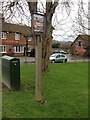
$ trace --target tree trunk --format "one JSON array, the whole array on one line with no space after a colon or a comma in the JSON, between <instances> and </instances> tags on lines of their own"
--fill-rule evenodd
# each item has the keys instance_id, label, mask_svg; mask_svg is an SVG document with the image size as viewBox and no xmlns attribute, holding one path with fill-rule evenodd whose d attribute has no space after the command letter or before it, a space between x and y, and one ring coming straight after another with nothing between
<instances>
[{"instance_id":1,"label":"tree trunk","mask_svg":"<svg viewBox=\"0 0 90 120\"><path fill-rule=\"evenodd\" d=\"M53 14L55 11L56 6L57 8L58 3L58 0L57 1L57 2L54 3L54 4L51 2L49 2L46 0L46 32L44 37L43 38L43 44L42 51L43 55L42 56L43 61L42 64L43 62L42 70L43 72L47 72L49 69L49 57L51 52L50 49L50 43L52 31L53 30L52 27L51 22Z\"/></svg>"},{"instance_id":2,"label":"tree trunk","mask_svg":"<svg viewBox=\"0 0 90 120\"><path fill-rule=\"evenodd\" d=\"M50 47L51 33L52 35L51 29L52 25L51 27L51 22L48 22L47 20L46 25L47 25L46 29L46 33L44 37L43 36L43 41L42 45L43 43L42 50L43 51L42 54L43 52L42 57L42 62L43 60L42 64L43 62L42 70L43 72L47 72L49 69L49 58L51 50L50 52Z\"/></svg>"},{"instance_id":3,"label":"tree trunk","mask_svg":"<svg viewBox=\"0 0 90 120\"><path fill-rule=\"evenodd\" d=\"M37 2L27 2L29 7L30 13L32 12L36 12L37 10Z\"/></svg>"}]
</instances>

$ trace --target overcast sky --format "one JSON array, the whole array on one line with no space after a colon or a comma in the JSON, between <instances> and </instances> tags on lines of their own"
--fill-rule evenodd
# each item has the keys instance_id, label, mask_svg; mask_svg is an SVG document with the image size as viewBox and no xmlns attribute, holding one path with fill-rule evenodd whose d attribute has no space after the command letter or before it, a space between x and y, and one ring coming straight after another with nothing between
<instances>
[{"instance_id":1,"label":"overcast sky","mask_svg":"<svg viewBox=\"0 0 90 120\"><path fill-rule=\"evenodd\" d=\"M66 41L74 41L74 39L79 33L75 31L74 32L75 28L73 27L77 27L78 29L78 25L77 24L73 22L76 18L77 16L78 8L77 6L78 0L68 0L68 1L72 2L71 5L71 9L70 14L67 11L66 13L66 9L60 6L62 5L61 2L62 1L67 1L65 0L60 0L59 5L57 7L53 16L52 23L53 27L55 28L52 35L54 40L63 41L63 40ZM19 14L18 13L14 8L16 16L14 18L14 14L12 18L9 18L9 20L12 19L13 19L14 24L15 23L18 23L19 21L19 23L23 21L24 24L28 24L28 20L30 23L31 17L30 19L30 14L27 6L25 6L25 2L23 3L22 1L21 3L23 7L23 11L24 10L26 14L25 17L22 17L22 20L20 16L24 16ZM83 1L84 5L84 9L87 13L88 11L88 0L82 0ZM39 1L38 8L40 8L42 12L42 3L42 1L45 8L45 0L37 0ZM88 26L88 22L87 19L84 19L86 26ZM85 30L85 31L88 35L88 31ZM6 17L7 19L9 14ZM9 0L5 0L3 1L7 1ZM69 18L68 15L68 13L69 14ZM10 0L12 1L14 0ZM51 0L53 1L55 0ZM81 0L79 0L80 2ZM8 20L6 21L8 22ZM71 37L72 36L74 37Z\"/></svg>"},{"instance_id":2,"label":"overcast sky","mask_svg":"<svg viewBox=\"0 0 90 120\"><path fill-rule=\"evenodd\" d=\"M73 4L71 8L72 10L68 18L67 15L66 11L64 11L60 6L56 7L60 9L56 9L56 11L54 15L56 17L57 15L58 21L61 21L59 25L58 24L56 28L53 32L53 36L55 40L69 40L73 41L74 39L79 33L77 31L77 34L75 34L73 26L78 27L77 24L76 25L73 21L76 19L78 10L77 7L78 9L77 5L77 1L79 0L72 0L73 2ZM85 2L84 6L84 10L88 12L88 0L83 0L84 4ZM85 21L86 26L88 26L88 22L87 19L83 18ZM52 24L56 24L54 18L53 16L53 18L54 22L53 20ZM88 31L86 30L85 31L88 35ZM74 37L69 37L69 36L73 36ZM67 18L66 20L64 19Z\"/></svg>"}]
</instances>

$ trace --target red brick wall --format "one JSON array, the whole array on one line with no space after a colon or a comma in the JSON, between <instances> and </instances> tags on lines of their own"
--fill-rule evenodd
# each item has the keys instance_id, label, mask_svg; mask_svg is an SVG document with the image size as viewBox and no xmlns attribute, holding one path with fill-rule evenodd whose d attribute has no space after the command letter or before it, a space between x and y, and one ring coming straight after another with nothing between
<instances>
[{"instance_id":1,"label":"red brick wall","mask_svg":"<svg viewBox=\"0 0 90 120\"><path fill-rule=\"evenodd\" d=\"M7 39L4 40L3 38L2 43L4 45L14 45L18 44L22 45L26 44L26 39L21 33L20 36L20 40L15 40L15 34L13 33L7 33Z\"/></svg>"},{"instance_id":2,"label":"red brick wall","mask_svg":"<svg viewBox=\"0 0 90 120\"><path fill-rule=\"evenodd\" d=\"M24 48L26 44L26 36L25 38L23 34L20 34L20 40L15 40L15 33L11 33L7 32L7 39L3 40L5 39L2 40L2 45L6 45L6 54L10 55L19 56L23 56L23 53L13 53L14 49L13 51L13 46L16 45L22 45ZM28 45L29 45L33 46L34 49L35 44L33 39L32 41L28 41ZM11 48L11 52L9 51ZM0 39L0 41L1 41L1 40ZM4 52L4 54L5 54L5 53Z\"/></svg>"},{"instance_id":3,"label":"red brick wall","mask_svg":"<svg viewBox=\"0 0 90 120\"><path fill-rule=\"evenodd\" d=\"M84 46L83 41L84 40L80 40L82 41L82 44L79 48L78 43L78 39L80 38L77 38L74 42L73 47L75 51L76 54L83 55L85 51L83 44Z\"/></svg>"}]
</instances>

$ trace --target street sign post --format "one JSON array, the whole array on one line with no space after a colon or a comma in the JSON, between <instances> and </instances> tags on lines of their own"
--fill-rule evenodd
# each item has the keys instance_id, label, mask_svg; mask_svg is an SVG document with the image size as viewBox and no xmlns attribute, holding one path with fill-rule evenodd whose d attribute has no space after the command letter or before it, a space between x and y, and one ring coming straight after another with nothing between
<instances>
[{"instance_id":1,"label":"street sign post","mask_svg":"<svg viewBox=\"0 0 90 120\"><path fill-rule=\"evenodd\" d=\"M32 34L35 35L44 35L45 31L45 15L37 13L33 13L32 16L31 24L32 28Z\"/></svg>"},{"instance_id":2,"label":"street sign post","mask_svg":"<svg viewBox=\"0 0 90 120\"><path fill-rule=\"evenodd\" d=\"M41 14L37 13L33 13L32 16L31 27L32 25L32 35L36 36L35 47L35 55L36 61L35 59L36 63L36 67L35 82L35 97L36 101L40 101L38 102L42 101L42 37L45 33L45 16Z\"/></svg>"}]
</instances>

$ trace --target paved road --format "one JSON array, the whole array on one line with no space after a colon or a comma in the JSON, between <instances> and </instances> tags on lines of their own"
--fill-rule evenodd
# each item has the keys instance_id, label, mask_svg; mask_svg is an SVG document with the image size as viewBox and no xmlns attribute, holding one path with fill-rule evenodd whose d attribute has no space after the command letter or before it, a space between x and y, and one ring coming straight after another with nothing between
<instances>
[{"instance_id":1,"label":"paved road","mask_svg":"<svg viewBox=\"0 0 90 120\"><path fill-rule=\"evenodd\" d=\"M29 63L34 64L35 62L35 57L25 57L27 58L23 57L15 57L20 59L20 62L21 64L26 62ZM69 57L68 60L68 62L85 62L90 61L90 59L73 59ZM0 67L1 65L1 56L0 58Z\"/></svg>"},{"instance_id":2,"label":"paved road","mask_svg":"<svg viewBox=\"0 0 90 120\"><path fill-rule=\"evenodd\" d=\"M26 57L26 60L25 57L16 57L20 59L20 63L25 63L25 61L28 63L35 63L35 57ZM86 62L90 61L90 59L76 59L68 58L68 62Z\"/></svg>"},{"instance_id":3,"label":"paved road","mask_svg":"<svg viewBox=\"0 0 90 120\"><path fill-rule=\"evenodd\" d=\"M20 63L35 63L35 57L25 57L27 58L23 57L15 57L20 59Z\"/></svg>"}]
</instances>

